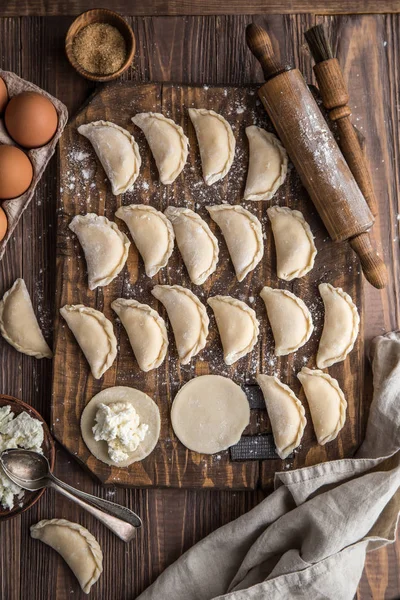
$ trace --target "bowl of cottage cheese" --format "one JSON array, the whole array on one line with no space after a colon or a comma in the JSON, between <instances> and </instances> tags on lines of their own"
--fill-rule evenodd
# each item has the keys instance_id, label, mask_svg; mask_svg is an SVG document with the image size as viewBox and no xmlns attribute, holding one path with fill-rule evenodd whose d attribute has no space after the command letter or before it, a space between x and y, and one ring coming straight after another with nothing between
<instances>
[{"instance_id":1,"label":"bowl of cottage cheese","mask_svg":"<svg viewBox=\"0 0 400 600\"><path fill-rule=\"evenodd\" d=\"M15 398L0 394L0 452L10 448L22 448L36 451L44 454L49 461L52 471L54 467L55 455L54 442L45 421L38 412L29 405ZM13 517L27 510L36 503L44 492L44 489L34 492L25 491L11 481L5 474L0 465L0 521Z\"/></svg>"}]
</instances>

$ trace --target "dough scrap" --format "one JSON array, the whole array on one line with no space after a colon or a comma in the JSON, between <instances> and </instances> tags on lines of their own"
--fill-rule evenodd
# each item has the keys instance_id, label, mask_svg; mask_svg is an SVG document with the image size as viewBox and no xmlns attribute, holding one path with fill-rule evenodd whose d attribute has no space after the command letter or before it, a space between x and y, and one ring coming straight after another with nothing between
<instances>
[{"instance_id":1,"label":"dough scrap","mask_svg":"<svg viewBox=\"0 0 400 600\"><path fill-rule=\"evenodd\" d=\"M102 165L111 184L113 194L118 195L131 190L139 174L141 163L141 159L138 146L134 138L128 131L117 125L108 121L101 120L82 125L78 128L78 132L90 141Z\"/></svg>"},{"instance_id":2,"label":"dough scrap","mask_svg":"<svg viewBox=\"0 0 400 600\"><path fill-rule=\"evenodd\" d=\"M149 112L147 113L139 113L132 118L133 123L143 131L155 160L159 173L161 183L166 185L174 182L183 169L187 160L189 140L184 133L182 128L171 119L167 118L160 113Z\"/></svg>"},{"instance_id":3,"label":"dough scrap","mask_svg":"<svg viewBox=\"0 0 400 600\"><path fill-rule=\"evenodd\" d=\"M346 413L347 403L344 395L337 381L328 374L320 370L312 370L304 366L297 376L303 387L309 406L316 436L319 444L323 445L335 439L340 431L343 427L346 420Z\"/></svg>"},{"instance_id":4,"label":"dough scrap","mask_svg":"<svg viewBox=\"0 0 400 600\"><path fill-rule=\"evenodd\" d=\"M171 222L173 226L177 244L192 282L197 285L203 284L206 280L216 269L219 253L218 241L211 231L207 223L195 212L187 208L169 206L164 213Z\"/></svg>"},{"instance_id":5,"label":"dough scrap","mask_svg":"<svg viewBox=\"0 0 400 600\"><path fill-rule=\"evenodd\" d=\"M129 253L130 242L126 235L120 231L115 223L110 221L105 216L100 216L94 213L89 213L85 215L78 215L74 217L69 225L69 229L76 234L83 249L87 265L89 290L91 290L108 285L121 271L125 265Z\"/></svg>"},{"instance_id":6,"label":"dough scrap","mask_svg":"<svg viewBox=\"0 0 400 600\"><path fill-rule=\"evenodd\" d=\"M45 340L40 328L34 312L30 296L23 278L18 278L13 285L4 295L0 303L0 331L3 338L17 350L29 356L33 356L39 359L44 358L52 358L53 354Z\"/></svg>"},{"instance_id":7,"label":"dough scrap","mask_svg":"<svg viewBox=\"0 0 400 600\"><path fill-rule=\"evenodd\" d=\"M158 313L149 306L145 304L141 304L135 300L129 299L118 298L111 303L112 309L116 312L128 334L129 340L139 366L142 371L147 372L160 366L165 358L168 346L168 338L165 323Z\"/></svg>"},{"instance_id":8,"label":"dough scrap","mask_svg":"<svg viewBox=\"0 0 400 600\"><path fill-rule=\"evenodd\" d=\"M159 439L161 423L159 410L157 405L148 395L137 389L125 386L116 386L103 390L94 396L88 403L84 409L81 416L81 431L83 439L90 452L99 460L111 466L126 467L135 462L141 461L149 455L154 449ZM111 404L117 402L128 402L133 405L140 419L140 423L145 423L149 427L145 436L135 451L131 452L129 458L124 461L116 463L110 459L108 452L108 445L106 441L95 441L92 429L95 424L95 417L100 404Z\"/></svg>"},{"instance_id":9,"label":"dough scrap","mask_svg":"<svg viewBox=\"0 0 400 600\"><path fill-rule=\"evenodd\" d=\"M313 268L315 259L317 252L314 242L314 237L308 224L300 211L290 209L286 207L273 206L266 210L270 220L275 241L277 262L277 274L279 278L288 281L305 276Z\"/></svg>"},{"instance_id":10,"label":"dough scrap","mask_svg":"<svg viewBox=\"0 0 400 600\"><path fill-rule=\"evenodd\" d=\"M264 249L262 229L260 221L250 212L239 205L234 205L223 204L205 207L212 218L217 224L221 230L226 242L231 259L234 266L238 281L241 282L247 275L251 271L256 267L263 257Z\"/></svg>"},{"instance_id":11,"label":"dough scrap","mask_svg":"<svg viewBox=\"0 0 400 600\"><path fill-rule=\"evenodd\" d=\"M171 411L171 420L175 434L184 446L195 452L206 454L212 454L223 451L238 442L250 419L250 407L246 395L240 387L228 378L216 375L205 375L192 379L182 387L174 399Z\"/></svg>"},{"instance_id":12,"label":"dough scrap","mask_svg":"<svg viewBox=\"0 0 400 600\"><path fill-rule=\"evenodd\" d=\"M231 365L252 351L257 341L259 333L259 323L256 317L256 312L245 303L230 296L217 295L209 298L207 302L211 307L214 313L224 352L224 360L227 365Z\"/></svg>"},{"instance_id":13,"label":"dough scrap","mask_svg":"<svg viewBox=\"0 0 400 600\"><path fill-rule=\"evenodd\" d=\"M281 382L276 376L271 376L260 374L255 377L263 393L269 418L271 423L277 453L282 460L288 457L292 452L300 444L307 421L306 421L304 408L300 401L289 387Z\"/></svg>"},{"instance_id":14,"label":"dough scrap","mask_svg":"<svg viewBox=\"0 0 400 600\"><path fill-rule=\"evenodd\" d=\"M246 128L246 133L249 143L249 164L245 190L243 199L255 201L269 200L274 196L278 189L284 182L286 177L288 165L288 159L286 151L277 137L273 134L259 127L253 125Z\"/></svg>"},{"instance_id":15,"label":"dough scrap","mask_svg":"<svg viewBox=\"0 0 400 600\"><path fill-rule=\"evenodd\" d=\"M112 366L117 354L117 341L115 337L112 324L101 312L89 307L80 304L78 305L66 305L60 309L60 313L67 323L89 364L93 377L99 379Z\"/></svg>"},{"instance_id":16,"label":"dough scrap","mask_svg":"<svg viewBox=\"0 0 400 600\"><path fill-rule=\"evenodd\" d=\"M158 211L151 206L142 204L138 205L133 204L121 207L116 211L115 216L124 221L128 227L134 242L144 262L147 277L153 277L162 268L166 266L174 248L174 233L172 225L162 212Z\"/></svg>"},{"instance_id":17,"label":"dough scrap","mask_svg":"<svg viewBox=\"0 0 400 600\"><path fill-rule=\"evenodd\" d=\"M275 342L275 356L284 356L296 351L308 341L314 329L311 315L307 307L302 300L287 290L279 289L275 289L265 286L262 290L260 294L265 304L269 321L271 326Z\"/></svg>"},{"instance_id":18,"label":"dough scrap","mask_svg":"<svg viewBox=\"0 0 400 600\"><path fill-rule=\"evenodd\" d=\"M71 522L65 519L53 519L51 520L42 520L30 527L31 537L39 540L48 545L59 553L71 569L78 581L84 593L88 594L93 586L99 578L103 570L103 554L99 544L95 537L85 528L79 524Z\"/></svg>"},{"instance_id":19,"label":"dough scrap","mask_svg":"<svg viewBox=\"0 0 400 600\"><path fill-rule=\"evenodd\" d=\"M360 321L358 311L350 296L344 292L342 288L336 288L326 282L319 285L319 291L323 300L325 310L324 325L318 350L316 363L318 368L322 369L344 360L353 348L359 332L359 325Z\"/></svg>"},{"instance_id":20,"label":"dough scrap","mask_svg":"<svg viewBox=\"0 0 400 600\"><path fill-rule=\"evenodd\" d=\"M156 285L151 292L155 298L159 300L164 306L166 310L173 329L178 354L181 364L188 364L192 357L196 356L206 345L208 333L209 319L205 307L195 295L190 290L178 285L171 286L165 285Z\"/></svg>"},{"instance_id":21,"label":"dough scrap","mask_svg":"<svg viewBox=\"0 0 400 600\"><path fill-rule=\"evenodd\" d=\"M207 185L211 185L223 178L227 174L230 169L234 159L236 142L230 124L219 114L211 110L190 108L188 112L196 132L200 153L204 180Z\"/></svg>"}]
</instances>

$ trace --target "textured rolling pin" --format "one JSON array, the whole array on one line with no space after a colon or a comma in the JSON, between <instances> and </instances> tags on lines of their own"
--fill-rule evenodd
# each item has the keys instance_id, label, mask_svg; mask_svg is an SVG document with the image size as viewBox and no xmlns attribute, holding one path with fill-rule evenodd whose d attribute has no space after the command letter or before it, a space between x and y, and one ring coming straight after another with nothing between
<instances>
[{"instance_id":1,"label":"textured rolling pin","mask_svg":"<svg viewBox=\"0 0 400 600\"><path fill-rule=\"evenodd\" d=\"M259 90L259 96L274 126L333 241L349 240L350 245L359 256L365 277L376 288L384 288L387 282L387 274L385 265L372 246L369 231L374 222L374 218L333 136L300 71L291 67L284 66L277 61L268 34L259 26L251 23L246 30L247 45L262 66L266 82Z\"/></svg>"}]
</instances>

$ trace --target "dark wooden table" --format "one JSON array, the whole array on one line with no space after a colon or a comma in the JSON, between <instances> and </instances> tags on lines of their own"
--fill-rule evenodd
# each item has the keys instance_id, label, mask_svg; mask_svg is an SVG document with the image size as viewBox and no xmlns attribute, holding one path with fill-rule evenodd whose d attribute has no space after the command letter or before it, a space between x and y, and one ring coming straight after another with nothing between
<instances>
[{"instance_id":1,"label":"dark wooden table","mask_svg":"<svg viewBox=\"0 0 400 600\"><path fill-rule=\"evenodd\" d=\"M387 0L346 1L294 0L285 4L268 0L239 1L204 0L200 2L149 0L116 0L112 3L101 0L95 5L111 7L127 15L137 37L137 52L133 66L125 76L136 81L164 81L217 84L239 84L262 81L261 71L245 47L244 28L252 19L267 27L280 54L299 66L309 81L313 80L311 59L304 49L303 31L319 21L327 25L349 87L355 123L366 138L368 158L381 211L375 229L381 251L390 269L389 287L380 292L365 284L365 335L367 341L376 335L399 327L399 267L400 127L400 14L400 2ZM104 551L104 572L91 597L103 600L132 600L185 550L213 530L246 512L263 498L262 492L237 493L204 491L104 489L81 469L70 455L58 447L56 474L81 489L108 497L134 508L143 518L145 525L136 542L126 546L71 503L49 491L29 513L0 525L0 599L5 600L34 600L84 598L69 570L55 552L30 539L28 526L43 518L62 517L82 523L98 536ZM12 71L44 88L64 102L72 115L96 87L78 77L68 64L63 53L64 36L74 16L91 5L83 0L60 3L49 0L14 0L0 4L0 47L1 67ZM54 156L0 264L0 294L10 287L16 277L23 276L33 294L33 301L46 332L51 333L54 312L56 199L58 187L57 160ZM50 421L51 361L38 361L20 354L0 339L0 390L32 404ZM357 597L361 599L394 599L400 597L399 543L368 556Z\"/></svg>"}]
</instances>

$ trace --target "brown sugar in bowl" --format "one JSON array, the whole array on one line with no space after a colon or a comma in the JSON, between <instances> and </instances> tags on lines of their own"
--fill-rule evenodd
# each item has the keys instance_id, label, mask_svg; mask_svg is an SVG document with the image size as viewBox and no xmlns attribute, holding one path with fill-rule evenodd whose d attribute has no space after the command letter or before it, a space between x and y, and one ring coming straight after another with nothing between
<instances>
[{"instance_id":1,"label":"brown sugar in bowl","mask_svg":"<svg viewBox=\"0 0 400 600\"><path fill-rule=\"evenodd\" d=\"M74 69L82 76L92 81L103 82L114 80L121 76L129 67L132 63L136 48L136 42L134 34L131 28L122 16L114 12L107 9L92 9L83 13L76 18L71 25L67 33L65 43L65 49L68 60ZM84 28L95 23L105 23L111 25L117 29L124 38L126 46L126 56L123 64L117 71L107 74L98 74L89 72L82 67L77 60L74 53L73 46L75 36Z\"/></svg>"}]
</instances>

